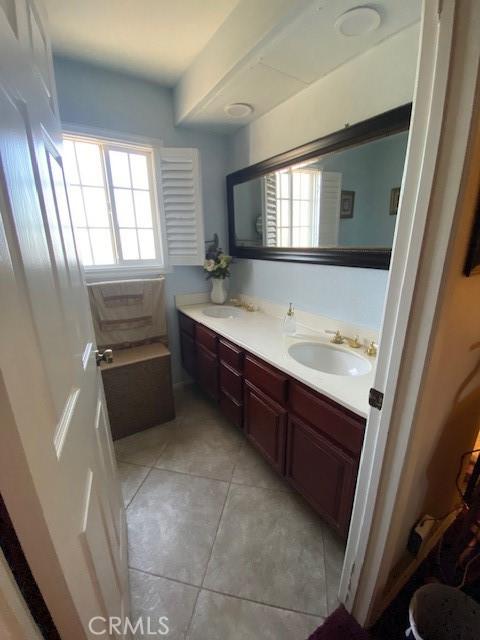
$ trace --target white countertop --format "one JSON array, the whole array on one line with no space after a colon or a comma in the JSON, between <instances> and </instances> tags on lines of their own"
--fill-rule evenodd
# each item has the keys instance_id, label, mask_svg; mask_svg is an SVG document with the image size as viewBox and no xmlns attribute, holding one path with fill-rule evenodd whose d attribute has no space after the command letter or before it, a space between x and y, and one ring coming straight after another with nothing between
<instances>
[{"instance_id":1,"label":"white countertop","mask_svg":"<svg viewBox=\"0 0 480 640\"><path fill-rule=\"evenodd\" d=\"M369 410L368 400L369 390L373 385L375 358L367 357L362 349L361 354L372 363L372 369L368 374L357 376L346 376L324 373L300 364L289 355L288 349L292 343L310 340L329 343L329 336L300 324L297 318L297 331L295 336L285 336L282 331L283 321L261 311L249 312L240 308L240 316L233 318L213 318L201 313L210 304L177 304L177 308L186 315L207 327L311 388L330 398L360 416L366 418ZM361 350L352 349L345 345L339 345L338 348L353 353L357 353ZM332 321L325 328L332 329Z\"/></svg>"}]
</instances>

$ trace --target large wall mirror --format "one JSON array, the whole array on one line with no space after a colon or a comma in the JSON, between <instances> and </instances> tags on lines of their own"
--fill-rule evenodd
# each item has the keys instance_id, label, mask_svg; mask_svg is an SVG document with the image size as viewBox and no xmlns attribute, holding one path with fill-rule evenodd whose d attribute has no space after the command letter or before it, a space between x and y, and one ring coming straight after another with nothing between
<instances>
[{"instance_id":1,"label":"large wall mirror","mask_svg":"<svg viewBox=\"0 0 480 640\"><path fill-rule=\"evenodd\" d=\"M411 105L405 105L280 155L227 176L230 253L236 257L330 264L388 269L396 222L398 205L407 145Z\"/></svg>"}]
</instances>

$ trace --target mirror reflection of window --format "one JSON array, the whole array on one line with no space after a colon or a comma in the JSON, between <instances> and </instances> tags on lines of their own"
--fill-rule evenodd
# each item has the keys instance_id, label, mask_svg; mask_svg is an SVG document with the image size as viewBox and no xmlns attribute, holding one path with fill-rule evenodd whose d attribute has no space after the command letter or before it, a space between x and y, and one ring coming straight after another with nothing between
<instances>
[{"instance_id":1,"label":"mirror reflection of window","mask_svg":"<svg viewBox=\"0 0 480 640\"><path fill-rule=\"evenodd\" d=\"M235 185L233 193L234 203L235 237L237 246L292 248L341 247L347 248L360 247L391 247L396 223L396 206L392 205L392 191L398 195L401 183L408 136L408 132L404 131L318 157Z\"/></svg>"},{"instance_id":2,"label":"mirror reflection of window","mask_svg":"<svg viewBox=\"0 0 480 640\"><path fill-rule=\"evenodd\" d=\"M264 177L264 217L265 223L264 242L266 246L311 248L321 246L334 246L338 245L339 215L342 177L340 173L323 171L315 168L301 167L303 168L288 168Z\"/></svg>"}]
</instances>

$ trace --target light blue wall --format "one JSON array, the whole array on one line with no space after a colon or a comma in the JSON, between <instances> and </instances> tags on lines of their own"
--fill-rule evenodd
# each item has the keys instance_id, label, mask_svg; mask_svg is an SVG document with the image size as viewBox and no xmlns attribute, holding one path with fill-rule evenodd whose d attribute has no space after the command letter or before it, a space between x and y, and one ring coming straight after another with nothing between
<instances>
[{"instance_id":1,"label":"light blue wall","mask_svg":"<svg viewBox=\"0 0 480 640\"><path fill-rule=\"evenodd\" d=\"M402 177L408 138L408 132L401 132L339 153L335 153L315 165L327 171L337 171L342 173L342 189L355 191L354 213L353 218L341 219L339 229L339 245L344 246L392 246L396 217L389 214L390 192L392 188L400 186Z\"/></svg>"},{"instance_id":2,"label":"light blue wall","mask_svg":"<svg viewBox=\"0 0 480 640\"><path fill-rule=\"evenodd\" d=\"M386 288L387 272L382 270L316 265L258 260L238 260L232 266L231 288L233 292L241 292L267 299L283 305L287 308L290 301L298 308L313 313L317 313L377 330L380 324Z\"/></svg>"},{"instance_id":3,"label":"light blue wall","mask_svg":"<svg viewBox=\"0 0 480 640\"><path fill-rule=\"evenodd\" d=\"M65 58L54 57L54 65L61 119L65 123L94 127L130 134L162 139L165 146L196 147L200 150L206 238L211 238L214 232L218 232L223 247L227 238L226 227L225 179L227 155L227 144L224 136L175 127L174 122L172 94L170 90L150 82L127 75ZM206 291L208 287L201 267L176 267L172 273L166 275L167 318L170 344L172 355L174 382L182 379L177 323L174 305L174 294Z\"/></svg>"}]
</instances>

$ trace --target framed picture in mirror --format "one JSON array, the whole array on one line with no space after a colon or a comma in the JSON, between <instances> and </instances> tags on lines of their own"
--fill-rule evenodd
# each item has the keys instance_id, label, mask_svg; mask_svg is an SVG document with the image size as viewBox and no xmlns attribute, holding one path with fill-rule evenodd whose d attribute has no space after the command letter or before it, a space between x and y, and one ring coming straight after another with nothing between
<instances>
[{"instance_id":1,"label":"framed picture in mirror","mask_svg":"<svg viewBox=\"0 0 480 640\"><path fill-rule=\"evenodd\" d=\"M343 219L353 218L355 196L355 192L350 190L341 190L340 209L340 218Z\"/></svg>"},{"instance_id":2,"label":"framed picture in mirror","mask_svg":"<svg viewBox=\"0 0 480 640\"><path fill-rule=\"evenodd\" d=\"M396 187L391 189L390 197L390 201L389 214L392 215L397 215L399 203L400 191L400 187Z\"/></svg>"}]
</instances>

